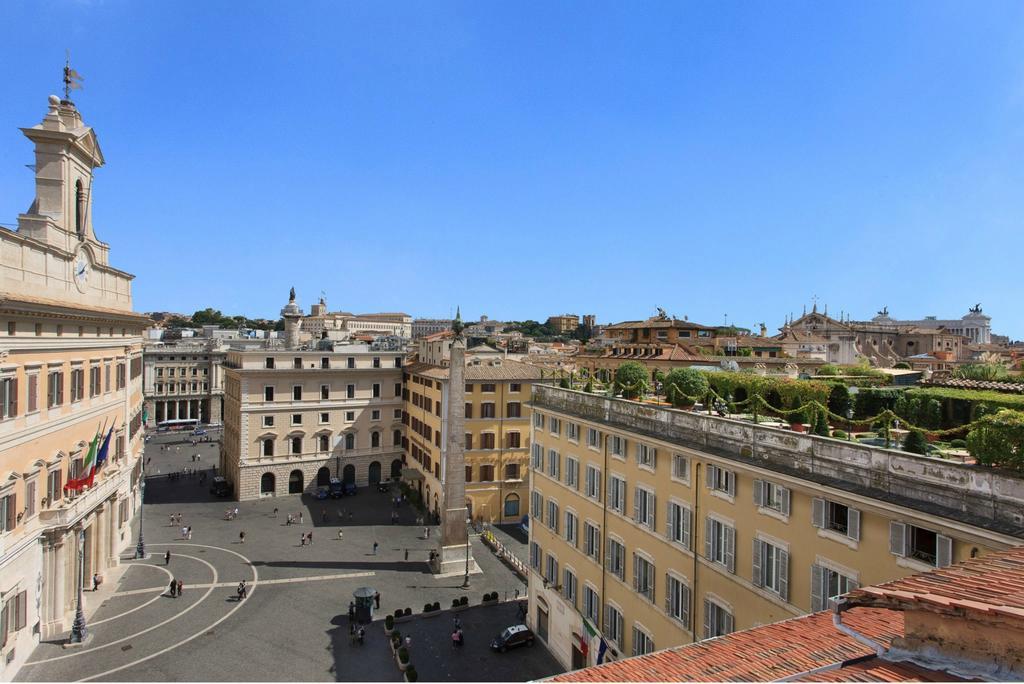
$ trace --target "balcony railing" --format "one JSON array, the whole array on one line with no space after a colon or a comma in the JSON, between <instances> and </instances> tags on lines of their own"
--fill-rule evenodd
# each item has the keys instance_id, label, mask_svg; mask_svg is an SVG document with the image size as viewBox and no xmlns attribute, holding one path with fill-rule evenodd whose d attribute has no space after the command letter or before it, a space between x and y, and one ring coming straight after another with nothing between
<instances>
[{"instance_id":1,"label":"balcony railing","mask_svg":"<svg viewBox=\"0 0 1024 684\"><path fill-rule=\"evenodd\" d=\"M97 506L112 495L130 476L131 468L126 468L112 477L108 477L101 480L88 490L72 499L64 499L57 505L39 512L39 521L45 527L69 527L85 516Z\"/></svg>"}]
</instances>

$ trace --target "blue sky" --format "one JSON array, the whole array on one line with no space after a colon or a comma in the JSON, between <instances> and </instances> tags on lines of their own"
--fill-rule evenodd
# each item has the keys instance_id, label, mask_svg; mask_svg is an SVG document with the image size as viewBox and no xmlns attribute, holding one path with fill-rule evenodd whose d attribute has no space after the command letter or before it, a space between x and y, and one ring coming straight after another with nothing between
<instances>
[{"instance_id":1,"label":"blue sky","mask_svg":"<svg viewBox=\"0 0 1024 684\"><path fill-rule=\"evenodd\" d=\"M98 237L112 244L112 264L134 273L136 309L190 311L207 306L254 316L275 316L293 284L306 307L325 289L330 308L447 317L458 302L469 317L538 318L561 312L595 313L602 322L650 316L657 306L702 322L776 326L812 299L865 319L886 304L895 317L957 317L980 301L1000 332L1024 339L1020 278L1024 239L1024 4L1017 2L635 2L226 2L159 3L122 0L8 0L0 6L0 24L9 29L0 45L0 223L13 223L32 198L31 147L16 128L39 122L49 93L57 92L66 47L87 81L75 101L100 138L108 164L96 174L94 220Z\"/></svg>"}]
</instances>

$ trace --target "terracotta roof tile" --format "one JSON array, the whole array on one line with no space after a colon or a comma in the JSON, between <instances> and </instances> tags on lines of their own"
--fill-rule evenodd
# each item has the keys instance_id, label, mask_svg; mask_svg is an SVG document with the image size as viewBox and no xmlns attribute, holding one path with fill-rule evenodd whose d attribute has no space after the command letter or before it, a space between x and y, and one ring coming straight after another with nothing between
<instances>
[{"instance_id":1,"label":"terracotta roof tile","mask_svg":"<svg viewBox=\"0 0 1024 684\"><path fill-rule=\"evenodd\" d=\"M842 667L820 672L811 673L794 681L833 682L924 682L967 681L941 670L932 670L907 662L893 662L874 657L867 660Z\"/></svg>"},{"instance_id":2,"label":"terracotta roof tile","mask_svg":"<svg viewBox=\"0 0 1024 684\"><path fill-rule=\"evenodd\" d=\"M584 682L655 681L768 681L789 677L839 663L872 655L874 651L834 628L830 612L820 612L727 635L722 637L579 670L552 677L550 681ZM904 622L902 612L857 607L844 614L844 624L886 646L895 638L903 636Z\"/></svg>"},{"instance_id":3,"label":"terracotta roof tile","mask_svg":"<svg viewBox=\"0 0 1024 684\"><path fill-rule=\"evenodd\" d=\"M542 370L529 364L502 358L499 365L494 365L488 360L483 360L478 364L467 364L465 368L465 377L466 381L483 380L513 380L532 381L542 379ZM425 363L414 363L404 366L404 372L446 381L450 372L448 368Z\"/></svg>"}]
</instances>

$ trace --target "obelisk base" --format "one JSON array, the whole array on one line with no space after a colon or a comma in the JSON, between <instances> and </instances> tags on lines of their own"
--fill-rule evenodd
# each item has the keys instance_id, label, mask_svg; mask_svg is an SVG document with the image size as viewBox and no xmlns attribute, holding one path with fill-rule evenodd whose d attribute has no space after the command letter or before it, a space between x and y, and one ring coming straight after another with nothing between
<instances>
[{"instance_id":1,"label":"obelisk base","mask_svg":"<svg viewBox=\"0 0 1024 684\"><path fill-rule=\"evenodd\" d=\"M466 571L466 563L467 545L442 546L431 570L439 577L445 577L464 576ZM470 544L469 549L469 575L482 573L472 554L472 548Z\"/></svg>"}]
</instances>

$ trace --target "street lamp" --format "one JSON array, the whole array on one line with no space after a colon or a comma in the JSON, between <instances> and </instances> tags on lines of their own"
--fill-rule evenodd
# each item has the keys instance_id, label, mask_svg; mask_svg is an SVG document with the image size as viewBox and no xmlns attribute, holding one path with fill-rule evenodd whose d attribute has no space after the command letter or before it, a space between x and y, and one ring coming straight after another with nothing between
<instances>
[{"instance_id":1,"label":"street lamp","mask_svg":"<svg viewBox=\"0 0 1024 684\"><path fill-rule=\"evenodd\" d=\"M854 413L853 407L848 407L846 412L846 416L848 420L848 430L847 435L848 441L852 441L852 420Z\"/></svg>"},{"instance_id":2,"label":"street lamp","mask_svg":"<svg viewBox=\"0 0 1024 684\"><path fill-rule=\"evenodd\" d=\"M83 608L83 590L82 586L84 582L84 554L85 536L84 529L78 529L78 574L77 603L76 612L72 628L70 639L70 643L80 644L85 642L87 635L87 628Z\"/></svg>"},{"instance_id":3,"label":"street lamp","mask_svg":"<svg viewBox=\"0 0 1024 684\"><path fill-rule=\"evenodd\" d=\"M143 529L144 507L144 495L146 483L144 468L145 466L145 452L141 457L140 480L139 486L140 492L140 502L139 535L135 555L135 559L146 559L146 550Z\"/></svg>"},{"instance_id":4,"label":"street lamp","mask_svg":"<svg viewBox=\"0 0 1024 684\"><path fill-rule=\"evenodd\" d=\"M469 521L467 517L466 528L467 536L464 579L462 588L468 588L470 585L469 579L470 553L470 534Z\"/></svg>"}]
</instances>

